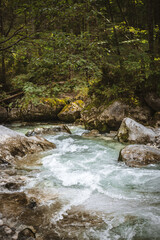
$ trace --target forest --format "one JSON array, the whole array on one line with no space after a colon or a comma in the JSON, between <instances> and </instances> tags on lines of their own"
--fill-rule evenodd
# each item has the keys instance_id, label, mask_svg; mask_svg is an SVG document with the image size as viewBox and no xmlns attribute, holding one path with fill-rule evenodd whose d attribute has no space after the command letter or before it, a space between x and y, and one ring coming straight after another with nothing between
<instances>
[{"instance_id":1,"label":"forest","mask_svg":"<svg viewBox=\"0 0 160 240\"><path fill-rule=\"evenodd\" d=\"M160 60L160 0L0 0L0 240L160 240Z\"/></svg>"},{"instance_id":2,"label":"forest","mask_svg":"<svg viewBox=\"0 0 160 240\"><path fill-rule=\"evenodd\" d=\"M99 105L104 101L107 103L117 99L122 99L134 105L142 104L146 92L151 91L160 94L160 1L156 0L60 0L38 0L34 1L28 0L0 0L0 92L1 90L0 99L3 105L3 100L15 93L22 93L23 97L15 102L18 105L28 104L30 101L36 105L42 98L55 98L70 92L83 97L89 97Z\"/></svg>"}]
</instances>

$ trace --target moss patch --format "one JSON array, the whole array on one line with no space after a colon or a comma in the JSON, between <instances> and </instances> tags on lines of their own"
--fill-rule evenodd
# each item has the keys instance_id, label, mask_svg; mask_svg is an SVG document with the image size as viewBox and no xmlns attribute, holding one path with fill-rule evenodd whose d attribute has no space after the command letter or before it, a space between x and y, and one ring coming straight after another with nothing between
<instances>
[{"instance_id":1,"label":"moss patch","mask_svg":"<svg viewBox=\"0 0 160 240\"><path fill-rule=\"evenodd\" d=\"M52 98L43 98L42 101L42 103L46 103L50 105L51 106L65 105L64 106L68 103L67 102L65 99Z\"/></svg>"},{"instance_id":2,"label":"moss patch","mask_svg":"<svg viewBox=\"0 0 160 240\"><path fill-rule=\"evenodd\" d=\"M69 111L74 112L76 110L78 110L76 109L80 107L81 108L85 107L84 106L84 102L81 100L77 100L73 102L72 103L67 105L62 109L61 113L68 112Z\"/></svg>"}]
</instances>

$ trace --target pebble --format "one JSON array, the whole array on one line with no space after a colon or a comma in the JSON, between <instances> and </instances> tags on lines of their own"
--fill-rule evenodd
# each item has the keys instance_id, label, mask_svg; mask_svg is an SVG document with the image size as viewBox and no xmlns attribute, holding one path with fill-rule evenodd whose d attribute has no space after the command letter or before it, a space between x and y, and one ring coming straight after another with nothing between
<instances>
[{"instance_id":1,"label":"pebble","mask_svg":"<svg viewBox=\"0 0 160 240\"><path fill-rule=\"evenodd\" d=\"M4 225L3 224L3 221L0 219L0 226Z\"/></svg>"},{"instance_id":2,"label":"pebble","mask_svg":"<svg viewBox=\"0 0 160 240\"><path fill-rule=\"evenodd\" d=\"M12 232L12 231L9 227L5 227L5 229L4 229L7 234L11 234Z\"/></svg>"},{"instance_id":3,"label":"pebble","mask_svg":"<svg viewBox=\"0 0 160 240\"><path fill-rule=\"evenodd\" d=\"M17 240L18 238L18 233L17 233L12 236L12 240Z\"/></svg>"}]
</instances>

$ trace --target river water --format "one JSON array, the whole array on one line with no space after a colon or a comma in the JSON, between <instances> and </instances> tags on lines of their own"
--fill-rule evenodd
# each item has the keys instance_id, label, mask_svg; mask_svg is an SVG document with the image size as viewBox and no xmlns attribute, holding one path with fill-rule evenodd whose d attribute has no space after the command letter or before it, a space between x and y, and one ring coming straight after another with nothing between
<instances>
[{"instance_id":1,"label":"river water","mask_svg":"<svg viewBox=\"0 0 160 240\"><path fill-rule=\"evenodd\" d=\"M41 204L48 205L56 205L52 209L53 213L50 221L54 226L55 230L61 239L96 240L116 240L120 239L135 240L160 239L160 167L156 165L151 165L144 168L129 168L123 163L117 161L120 149L125 146L115 141L97 138L89 139L83 137L82 133L86 131L81 127L69 126L73 134L61 133L54 135L44 136L50 141L56 144L57 148L46 152L40 155L36 165L32 164L32 171L28 171L29 181L23 190L29 193L31 189L43 193L43 197L39 196ZM25 132L32 127L18 128L14 127L17 131Z\"/></svg>"}]
</instances>

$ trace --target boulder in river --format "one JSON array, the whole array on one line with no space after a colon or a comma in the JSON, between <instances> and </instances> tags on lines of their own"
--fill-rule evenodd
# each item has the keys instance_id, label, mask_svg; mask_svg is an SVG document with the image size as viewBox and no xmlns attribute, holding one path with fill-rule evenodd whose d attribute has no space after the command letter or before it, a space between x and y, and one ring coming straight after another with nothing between
<instances>
[{"instance_id":1,"label":"boulder in river","mask_svg":"<svg viewBox=\"0 0 160 240\"><path fill-rule=\"evenodd\" d=\"M145 166L149 164L155 164L160 163L160 150L150 146L142 145L134 144L136 145L129 145L122 149L120 152L118 161L122 161L126 163L129 167L140 167Z\"/></svg>"},{"instance_id":2,"label":"boulder in river","mask_svg":"<svg viewBox=\"0 0 160 240\"><path fill-rule=\"evenodd\" d=\"M156 137L157 135L154 129L153 129L146 127L130 118L124 118L119 129L118 134L118 140L121 142L139 143L151 143L155 142Z\"/></svg>"},{"instance_id":3,"label":"boulder in river","mask_svg":"<svg viewBox=\"0 0 160 240\"><path fill-rule=\"evenodd\" d=\"M102 133L108 132L111 130L117 131L121 124L122 120L126 117L131 117L143 123L146 123L150 121L152 113L148 106L144 106L143 108L139 106L134 107L134 108L125 103L124 103L120 101L113 101L109 106L105 106L105 105L98 108L97 108L93 106L86 106L86 107L83 112L82 110L81 116L83 120L84 124L87 129L97 129Z\"/></svg>"},{"instance_id":4,"label":"boulder in river","mask_svg":"<svg viewBox=\"0 0 160 240\"><path fill-rule=\"evenodd\" d=\"M70 122L74 122L75 120L80 118L81 116L80 114L85 105L83 101L81 100L77 100L73 102L68 105L66 105L58 115L58 117L61 121Z\"/></svg>"},{"instance_id":5,"label":"boulder in river","mask_svg":"<svg viewBox=\"0 0 160 240\"><path fill-rule=\"evenodd\" d=\"M43 135L51 134L55 134L61 132L65 132L71 134L71 132L67 125L63 125L59 126L55 126L44 128L45 127L36 128L32 130L30 130L25 134L27 137L36 135L40 135L45 134Z\"/></svg>"},{"instance_id":6,"label":"boulder in river","mask_svg":"<svg viewBox=\"0 0 160 240\"><path fill-rule=\"evenodd\" d=\"M30 154L42 151L49 149L55 148L55 144L52 143L41 137L37 137L35 136L31 137L27 137L23 134L12 130L1 125L0 126L0 137L1 135L0 142L0 158L2 162L4 161L6 162L13 163L20 158L25 156L26 154Z\"/></svg>"}]
</instances>

